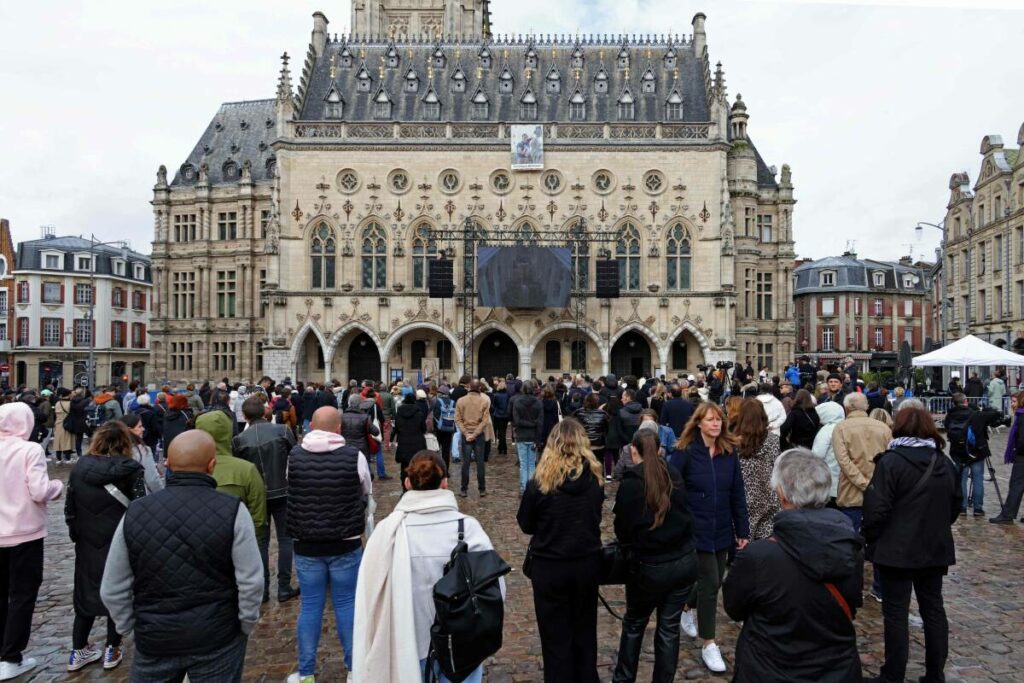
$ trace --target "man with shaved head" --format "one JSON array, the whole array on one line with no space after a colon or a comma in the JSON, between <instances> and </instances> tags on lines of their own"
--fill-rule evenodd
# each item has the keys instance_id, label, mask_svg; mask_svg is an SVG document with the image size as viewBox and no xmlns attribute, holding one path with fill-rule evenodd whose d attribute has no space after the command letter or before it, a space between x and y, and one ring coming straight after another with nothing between
<instances>
[{"instance_id":1,"label":"man with shaved head","mask_svg":"<svg viewBox=\"0 0 1024 683\"><path fill-rule=\"evenodd\" d=\"M338 410L330 405L315 410L310 425L311 429L290 453L288 462L287 535L294 539L295 565L300 591L300 610L297 627L298 671L289 677L288 682L310 680L316 674L317 653L327 592L331 592L339 639L343 647L346 669L351 671L355 589L362 555L362 537L366 522L366 508L373 489L368 462L355 447L348 445L341 433L342 420Z\"/></svg>"},{"instance_id":2,"label":"man with shaved head","mask_svg":"<svg viewBox=\"0 0 1024 683\"><path fill-rule=\"evenodd\" d=\"M212 437L199 429L178 434L169 447L168 468L173 471L165 489L133 502L119 524L111 545L100 590L102 599L121 635L134 631L136 648L131 677L133 681L180 680L187 674L193 681L241 681L248 635L257 621L263 590L263 569L251 516L238 497L216 491L217 483L211 476L216 465L216 447Z\"/></svg>"}]
</instances>

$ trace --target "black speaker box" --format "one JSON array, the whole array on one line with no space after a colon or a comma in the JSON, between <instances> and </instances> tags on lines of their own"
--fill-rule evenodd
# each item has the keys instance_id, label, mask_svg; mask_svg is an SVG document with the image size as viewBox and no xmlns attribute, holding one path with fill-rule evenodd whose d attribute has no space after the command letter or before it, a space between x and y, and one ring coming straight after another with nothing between
<instances>
[{"instance_id":1,"label":"black speaker box","mask_svg":"<svg viewBox=\"0 0 1024 683\"><path fill-rule=\"evenodd\" d=\"M450 298L454 297L453 263L452 259L430 259L428 262L428 294L429 298Z\"/></svg>"},{"instance_id":2,"label":"black speaker box","mask_svg":"<svg viewBox=\"0 0 1024 683\"><path fill-rule=\"evenodd\" d=\"M596 262L596 296L599 298L619 298L620 293L619 276L619 264L617 260L611 259L598 259Z\"/></svg>"}]
</instances>

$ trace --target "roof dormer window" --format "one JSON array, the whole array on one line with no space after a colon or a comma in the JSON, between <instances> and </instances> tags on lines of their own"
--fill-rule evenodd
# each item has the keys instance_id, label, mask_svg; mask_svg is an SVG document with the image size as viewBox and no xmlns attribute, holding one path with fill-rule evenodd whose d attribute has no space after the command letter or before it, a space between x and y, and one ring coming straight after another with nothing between
<instances>
[{"instance_id":1,"label":"roof dormer window","mask_svg":"<svg viewBox=\"0 0 1024 683\"><path fill-rule=\"evenodd\" d=\"M582 69L584 66L584 53L581 47L577 46L572 52L570 61L572 69Z\"/></svg>"},{"instance_id":2,"label":"roof dormer window","mask_svg":"<svg viewBox=\"0 0 1024 683\"><path fill-rule=\"evenodd\" d=\"M820 274L820 287L834 287L836 283L836 273L833 271L822 271Z\"/></svg>"},{"instance_id":3,"label":"roof dormer window","mask_svg":"<svg viewBox=\"0 0 1024 683\"><path fill-rule=\"evenodd\" d=\"M581 91L577 89L570 98L569 105L569 119L572 121L582 121L586 120L586 101Z\"/></svg>"},{"instance_id":4,"label":"roof dormer window","mask_svg":"<svg viewBox=\"0 0 1024 683\"><path fill-rule=\"evenodd\" d=\"M372 85L372 79L365 66L362 66L357 75L357 92L364 93L369 93Z\"/></svg>"},{"instance_id":5,"label":"roof dormer window","mask_svg":"<svg viewBox=\"0 0 1024 683\"><path fill-rule=\"evenodd\" d=\"M400 59L399 54L393 44L392 44L387 51L385 57L386 64L388 68L398 68Z\"/></svg>"},{"instance_id":6,"label":"roof dormer window","mask_svg":"<svg viewBox=\"0 0 1024 683\"><path fill-rule=\"evenodd\" d=\"M560 79L560 75L556 67L552 66L545 79L545 89L548 94L556 94L560 93L560 87L561 83Z\"/></svg>"},{"instance_id":7,"label":"roof dormer window","mask_svg":"<svg viewBox=\"0 0 1024 683\"><path fill-rule=\"evenodd\" d=\"M76 255L75 262L75 271L91 272L93 259L91 255Z\"/></svg>"},{"instance_id":8,"label":"roof dormer window","mask_svg":"<svg viewBox=\"0 0 1024 683\"><path fill-rule=\"evenodd\" d=\"M419 79L414 69L410 69L406 75L405 84L405 92L410 93L414 93L418 92Z\"/></svg>"},{"instance_id":9,"label":"roof dormer window","mask_svg":"<svg viewBox=\"0 0 1024 683\"><path fill-rule=\"evenodd\" d=\"M116 276L124 277L126 272L126 265L124 260L118 259L112 259L112 266L113 274Z\"/></svg>"},{"instance_id":10,"label":"roof dormer window","mask_svg":"<svg viewBox=\"0 0 1024 683\"><path fill-rule=\"evenodd\" d=\"M538 65L538 57L537 53L532 46L528 48L525 57L525 67L532 69L536 69Z\"/></svg>"},{"instance_id":11,"label":"roof dormer window","mask_svg":"<svg viewBox=\"0 0 1024 683\"><path fill-rule=\"evenodd\" d=\"M42 268L48 270L63 270L63 255L59 252L45 252L42 254L41 265Z\"/></svg>"},{"instance_id":12,"label":"roof dormer window","mask_svg":"<svg viewBox=\"0 0 1024 683\"><path fill-rule=\"evenodd\" d=\"M337 86L333 84L324 100L324 117L330 119L342 119L344 111L344 101Z\"/></svg>"},{"instance_id":13,"label":"roof dormer window","mask_svg":"<svg viewBox=\"0 0 1024 683\"><path fill-rule=\"evenodd\" d=\"M656 94L656 80L652 71L649 67L643 75L641 79L641 89L643 94Z\"/></svg>"},{"instance_id":14,"label":"roof dormer window","mask_svg":"<svg viewBox=\"0 0 1024 683\"><path fill-rule=\"evenodd\" d=\"M873 283L875 287L884 287L885 283L885 277L884 273L880 271L877 271L872 274L873 279Z\"/></svg>"},{"instance_id":15,"label":"roof dormer window","mask_svg":"<svg viewBox=\"0 0 1024 683\"><path fill-rule=\"evenodd\" d=\"M670 69L675 69L677 62L677 55L675 49L672 47L670 47L664 56L663 60L665 68Z\"/></svg>"},{"instance_id":16,"label":"roof dormer window","mask_svg":"<svg viewBox=\"0 0 1024 683\"><path fill-rule=\"evenodd\" d=\"M451 93L464 93L466 90L466 77L461 67L457 67L451 78Z\"/></svg>"},{"instance_id":17,"label":"roof dormer window","mask_svg":"<svg viewBox=\"0 0 1024 683\"><path fill-rule=\"evenodd\" d=\"M527 121L533 121L537 120L538 109L536 99L531 89L527 89L520 101L520 118Z\"/></svg>"},{"instance_id":18,"label":"roof dormer window","mask_svg":"<svg viewBox=\"0 0 1024 683\"><path fill-rule=\"evenodd\" d=\"M909 289L913 289L915 284L913 275L908 273L909 274L904 274L903 279L904 288Z\"/></svg>"},{"instance_id":19,"label":"roof dormer window","mask_svg":"<svg viewBox=\"0 0 1024 683\"><path fill-rule=\"evenodd\" d=\"M439 100L433 88L428 86L428 90L423 99L424 108L423 111L423 119L429 121L439 121L441 108Z\"/></svg>"},{"instance_id":20,"label":"roof dormer window","mask_svg":"<svg viewBox=\"0 0 1024 683\"><path fill-rule=\"evenodd\" d=\"M630 58L628 49L624 45L618 55L617 60L618 68L623 69L630 67Z\"/></svg>"},{"instance_id":21,"label":"roof dormer window","mask_svg":"<svg viewBox=\"0 0 1024 683\"><path fill-rule=\"evenodd\" d=\"M492 57L490 51L485 45L478 54L478 58L479 66L483 69L490 69L492 64Z\"/></svg>"},{"instance_id":22,"label":"roof dormer window","mask_svg":"<svg viewBox=\"0 0 1024 683\"><path fill-rule=\"evenodd\" d=\"M598 94L606 94L608 91L608 75L603 66L598 71L594 78L594 92Z\"/></svg>"},{"instance_id":23,"label":"roof dormer window","mask_svg":"<svg viewBox=\"0 0 1024 683\"><path fill-rule=\"evenodd\" d=\"M506 65L503 69L499 77L498 88L500 94L512 94L514 87L514 78L509 68Z\"/></svg>"},{"instance_id":24,"label":"roof dormer window","mask_svg":"<svg viewBox=\"0 0 1024 683\"><path fill-rule=\"evenodd\" d=\"M635 102L628 88L622 92L617 102L617 110L618 120L623 121L632 121L635 117Z\"/></svg>"},{"instance_id":25,"label":"roof dormer window","mask_svg":"<svg viewBox=\"0 0 1024 683\"><path fill-rule=\"evenodd\" d=\"M666 121L683 121L683 108L682 99L678 91L673 91L666 102Z\"/></svg>"},{"instance_id":26,"label":"roof dormer window","mask_svg":"<svg viewBox=\"0 0 1024 683\"><path fill-rule=\"evenodd\" d=\"M374 118L378 120L387 120L391 119L392 103L389 96L382 87L378 92L374 99Z\"/></svg>"},{"instance_id":27,"label":"roof dormer window","mask_svg":"<svg viewBox=\"0 0 1024 683\"><path fill-rule=\"evenodd\" d=\"M472 104L472 116L473 120L487 120L489 117L489 103L482 89L479 89L473 99Z\"/></svg>"},{"instance_id":28,"label":"roof dormer window","mask_svg":"<svg viewBox=\"0 0 1024 683\"><path fill-rule=\"evenodd\" d=\"M353 57L347 46L342 48L339 57L339 63L342 68L346 69L350 69L353 65Z\"/></svg>"},{"instance_id":29,"label":"roof dormer window","mask_svg":"<svg viewBox=\"0 0 1024 683\"><path fill-rule=\"evenodd\" d=\"M433 53L432 58L434 67L440 69L445 69L447 60L445 53L439 45Z\"/></svg>"}]
</instances>

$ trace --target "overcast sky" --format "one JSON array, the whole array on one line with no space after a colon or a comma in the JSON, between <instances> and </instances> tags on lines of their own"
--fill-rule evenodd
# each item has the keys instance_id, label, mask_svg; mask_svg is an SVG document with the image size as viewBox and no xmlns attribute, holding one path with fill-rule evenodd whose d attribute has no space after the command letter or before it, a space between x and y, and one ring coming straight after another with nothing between
<instances>
[{"instance_id":1,"label":"overcast sky","mask_svg":"<svg viewBox=\"0 0 1024 683\"><path fill-rule=\"evenodd\" d=\"M495 32L689 32L693 13L705 11L711 60L724 62L730 98L742 92L750 114L749 133L769 165L791 164L797 202L794 220L797 254L815 258L842 252L852 239L860 256L891 260L909 252L932 257L940 235L931 229L918 241L912 226L918 221L939 222L944 214L950 174L964 169L977 178L980 141L985 134L998 134L1013 148L1024 117L1024 63L1020 53L1024 0L870 0L857 4L835 0L585 0L490 0ZM148 253L152 233L151 190L159 163L173 170L182 163L222 101L273 97L281 52L289 51L300 65L308 44L314 10L326 13L333 33L348 29L350 8L347 0L181 0L171 3L84 0L15 2L0 1L0 216L10 218L15 241L37 238L41 224L55 224L59 234L95 234L103 240L128 238L134 247Z\"/></svg>"}]
</instances>

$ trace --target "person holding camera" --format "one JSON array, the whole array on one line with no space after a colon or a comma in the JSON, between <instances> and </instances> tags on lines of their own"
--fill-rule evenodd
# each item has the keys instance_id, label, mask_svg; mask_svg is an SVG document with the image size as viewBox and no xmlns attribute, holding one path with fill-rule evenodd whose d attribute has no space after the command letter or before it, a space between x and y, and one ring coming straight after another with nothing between
<instances>
[{"instance_id":1,"label":"person holding camera","mask_svg":"<svg viewBox=\"0 0 1024 683\"><path fill-rule=\"evenodd\" d=\"M984 517L984 468L986 459L991 455L988 439L988 429L1005 422L1001 411L988 407L977 409L971 407L965 394L957 393L952 396L952 406L943 419L949 444L949 455L958 466L962 499L960 511L960 515L967 515L968 500L972 503L973 515L977 517ZM971 492L968 494L968 477L971 482Z\"/></svg>"}]
</instances>

